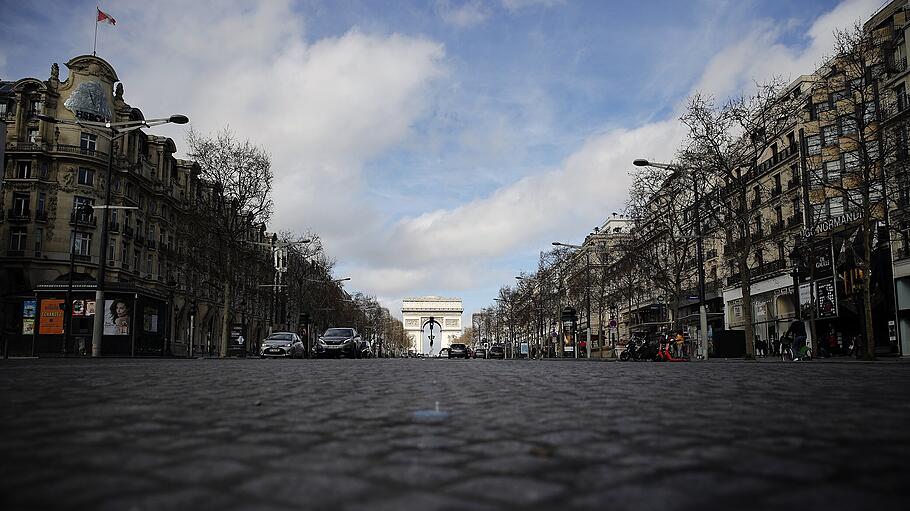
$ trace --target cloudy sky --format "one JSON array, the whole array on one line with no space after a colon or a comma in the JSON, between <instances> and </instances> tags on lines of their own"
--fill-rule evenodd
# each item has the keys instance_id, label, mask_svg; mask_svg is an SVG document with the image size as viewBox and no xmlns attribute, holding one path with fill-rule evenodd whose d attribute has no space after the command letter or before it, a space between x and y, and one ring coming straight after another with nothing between
<instances>
[{"instance_id":1,"label":"cloudy sky","mask_svg":"<svg viewBox=\"0 0 910 511\"><path fill-rule=\"evenodd\" d=\"M337 277L350 276L349 289L374 295L397 312L402 296L430 294L463 297L467 315L491 302L501 284L512 284L517 273L535 269L538 253L555 240L577 242L624 204L632 158L669 159L683 134L676 118L688 95L699 89L723 97L775 75L790 79L813 70L830 49L832 29L868 18L884 0L711 0L638 2L553 0L297 1L107 1L99 3L118 23L98 27L98 55L112 63L124 85L126 101L150 116L187 113L195 129L208 134L226 126L270 151L277 177L273 229L316 230L338 262ZM91 52L96 1L0 0L0 79L47 78L52 62L64 63L74 56ZM156 129L183 145L184 127Z\"/></svg>"}]
</instances>

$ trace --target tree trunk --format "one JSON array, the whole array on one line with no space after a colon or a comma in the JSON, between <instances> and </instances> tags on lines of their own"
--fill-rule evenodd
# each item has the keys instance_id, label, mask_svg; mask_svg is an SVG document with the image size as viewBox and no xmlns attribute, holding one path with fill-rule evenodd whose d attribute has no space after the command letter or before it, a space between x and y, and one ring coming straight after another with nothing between
<instances>
[{"instance_id":1,"label":"tree trunk","mask_svg":"<svg viewBox=\"0 0 910 511\"><path fill-rule=\"evenodd\" d=\"M872 297L871 292L872 280L871 267L872 249L871 245L872 239L872 235L870 231L870 226L871 222L866 222L867 226L864 226L864 258L863 279L863 309L865 329L864 335L865 339L866 351L864 357L867 361L875 359L875 343L872 310Z\"/></svg>"},{"instance_id":2,"label":"tree trunk","mask_svg":"<svg viewBox=\"0 0 910 511\"><path fill-rule=\"evenodd\" d=\"M751 281L746 256L740 256L740 269L742 296L743 315L745 326L745 337L746 359L755 359L754 336L753 317L751 293Z\"/></svg>"},{"instance_id":3,"label":"tree trunk","mask_svg":"<svg viewBox=\"0 0 910 511\"><path fill-rule=\"evenodd\" d=\"M225 279L223 296L224 304L224 309L222 318L221 333L221 344L220 357L223 358L227 356L230 330L231 316L231 306L232 287L231 276Z\"/></svg>"}]
</instances>

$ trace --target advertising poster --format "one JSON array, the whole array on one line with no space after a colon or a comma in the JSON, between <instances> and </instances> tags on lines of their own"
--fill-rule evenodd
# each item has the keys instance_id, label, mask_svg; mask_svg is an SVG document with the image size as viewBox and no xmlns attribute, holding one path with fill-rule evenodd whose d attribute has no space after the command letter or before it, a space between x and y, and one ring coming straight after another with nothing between
<instances>
[{"instance_id":1,"label":"advertising poster","mask_svg":"<svg viewBox=\"0 0 910 511\"><path fill-rule=\"evenodd\" d=\"M85 300L73 300L72 305L72 316L85 316Z\"/></svg>"},{"instance_id":2,"label":"advertising poster","mask_svg":"<svg viewBox=\"0 0 910 511\"><path fill-rule=\"evenodd\" d=\"M64 333L64 313L61 307L65 301L61 299L47 299L40 302L40 310L39 333L46 335L59 335Z\"/></svg>"},{"instance_id":3,"label":"advertising poster","mask_svg":"<svg viewBox=\"0 0 910 511\"><path fill-rule=\"evenodd\" d=\"M113 300L105 300L105 307L100 313L104 314L103 331L104 335L129 335L130 331L130 307L126 300L119 299Z\"/></svg>"},{"instance_id":4,"label":"advertising poster","mask_svg":"<svg viewBox=\"0 0 910 511\"><path fill-rule=\"evenodd\" d=\"M24 300L23 303L23 307L22 318L36 318L37 300Z\"/></svg>"},{"instance_id":5,"label":"advertising poster","mask_svg":"<svg viewBox=\"0 0 910 511\"><path fill-rule=\"evenodd\" d=\"M32 335L36 332L34 331L35 325L35 320L32 318L23 319L23 323L22 332L23 335Z\"/></svg>"},{"instance_id":6,"label":"advertising poster","mask_svg":"<svg viewBox=\"0 0 910 511\"><path fill-rule=\"evenodd\" d=\"M563 337L564 351L567 352L574 352L575 346L574 335L570 332L565 332Z\"/></svg>"},{"instance_id":7,"label":"advertising poster","mask_svg":"<svg viewBox=\"0 0 910 511\"><path fill-rule=\"evenodd\" d=\"M143 315L144 331L148 333L158 333L158 320L157 309L153 307L145 307Z\"/></svg>"},{"instance_id":8,"label":"advertising poster","mask_svg":"<svg viewBox=\"0 0 910 511\"><path fill-rule=\"evenodd\" d=\"M827 278L817 282L816 287L816 305L818 313L817 318L824 319L838 316L835 283L833 278Z\"/></svg>"},{"instance_id":9,"label":"advertising poster","mask_svg":"<svg viewBox=\"0 0 910 511\"><path fill-rule=\"evenodd\" d=\"M85 315L88 316L94 316L95 312L95 301L93 300L87 300L85 303Z\"/></svg>"}]
</instances>

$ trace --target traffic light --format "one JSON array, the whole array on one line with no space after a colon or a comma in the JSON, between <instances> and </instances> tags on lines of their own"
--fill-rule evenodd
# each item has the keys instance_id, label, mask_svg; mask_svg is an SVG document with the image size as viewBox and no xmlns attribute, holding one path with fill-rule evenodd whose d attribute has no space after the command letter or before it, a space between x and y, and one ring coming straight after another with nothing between
<instances>
[{"instance_id":1,"label":"traffic light","mask_svg":"<svg viewBox=\"0 0 910 511\"><path fill-rule=\"evenodd\" d=\"M190 302L189 311L190 316L195 316L197 313L197 305L195 300L194 300Z\"/></svg>"}]
</instances>

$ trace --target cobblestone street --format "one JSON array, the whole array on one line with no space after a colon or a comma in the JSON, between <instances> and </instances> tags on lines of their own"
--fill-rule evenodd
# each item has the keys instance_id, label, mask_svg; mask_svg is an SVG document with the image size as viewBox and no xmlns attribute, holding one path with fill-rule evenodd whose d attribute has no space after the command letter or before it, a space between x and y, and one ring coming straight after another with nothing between
<instances>
[{"instance_id":1,"label":"cobblestone street","mask_svg":"<svg viewBox=\"0 0 910 511\"><path fill-rule=\"evenodd\" d=\"M1 361L0 509L152 510L157 509L421 509L905 509L908 491L910 363L893 363L814 362L803 364L724 362L682 364L467 360L58 360Z\"/></svg>"}]
</instances>

